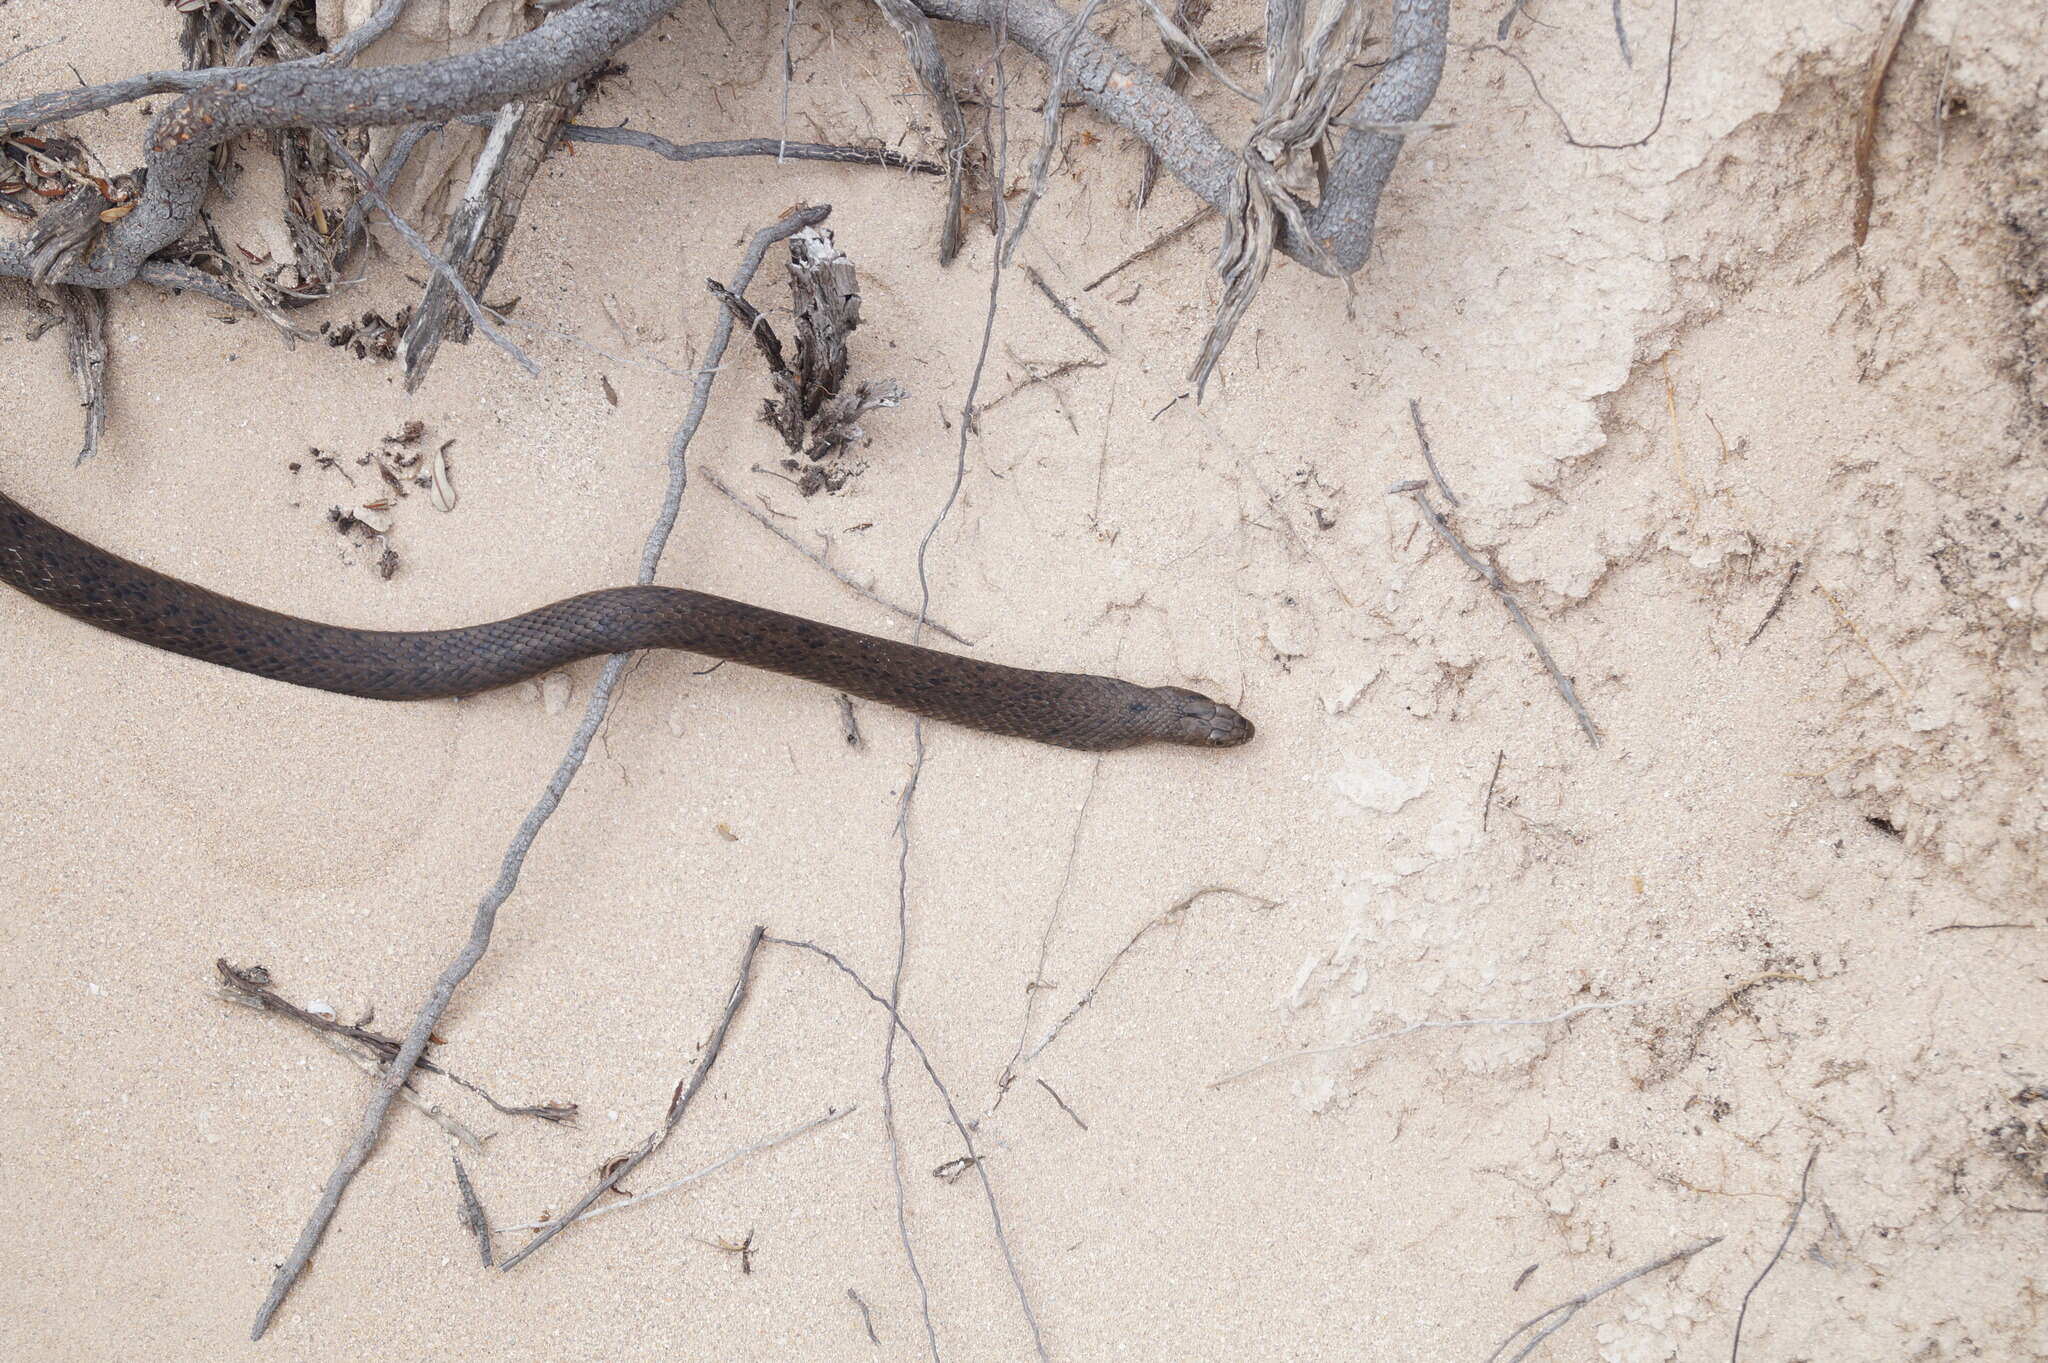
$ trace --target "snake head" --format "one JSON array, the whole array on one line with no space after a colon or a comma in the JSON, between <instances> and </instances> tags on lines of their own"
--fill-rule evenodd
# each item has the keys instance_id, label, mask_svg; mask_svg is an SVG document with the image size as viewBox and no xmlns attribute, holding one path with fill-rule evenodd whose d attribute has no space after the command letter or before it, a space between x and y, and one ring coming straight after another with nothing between
<instances>
[{"instance_id":1,"label":"snake head","mask_svg":"<svg viewBox=\"0 0 2048 1363\"><path fill-rule=\"evenodd\" d=\"M1167 686L1154 688L1161 701L1162 717L1169 730L1160 735L1167 741L1206 747L1232 747L1248 742L1255 734L1254 724L1231 706L1184 688Z\"/></svg>"}]
</instances>

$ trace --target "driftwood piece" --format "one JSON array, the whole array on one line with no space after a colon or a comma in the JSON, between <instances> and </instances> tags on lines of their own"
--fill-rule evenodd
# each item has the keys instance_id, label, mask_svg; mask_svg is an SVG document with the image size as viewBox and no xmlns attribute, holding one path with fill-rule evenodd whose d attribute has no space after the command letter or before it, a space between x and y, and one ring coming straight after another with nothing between
<instances>
[{"instance_id":1,"label":"driftwood piece","mask_svg":"<svg viewBox=\"0 0 2048 1363\"><path fill-rule=\"evenodd\" d=\"M789 239L789 267L794 329L793 357L766 318L742 299L714 284L712 288L740 325L746 327L768 364L776 395L763 402L762 419L780 434L787 448L817 464L867 437L858 420L867 411L896 406L907 394L892 381L845 383L850 367L847 338L859 326L861 302L856 272L851 260L835 245L829 229L807 229ZM820 470L807 470L798 487L807 495L837 483Z\"/></svg>"},{"instance_id":2,"label":"driftwood piece","mask_svg":"<svg viewBox=\"0 0 2048 1363\"><path fill-rule=\"evenodd\" d=\"M501 262L529 187L560 130L583 98L581 83L556 87L538 100L507 105L500 110L445 239L443 255L472 297L479 298ZM444 336L467 340L470 324L447 277L434 275L400 345L407 392L417 390Z\"/></svg>"}]
</instances>

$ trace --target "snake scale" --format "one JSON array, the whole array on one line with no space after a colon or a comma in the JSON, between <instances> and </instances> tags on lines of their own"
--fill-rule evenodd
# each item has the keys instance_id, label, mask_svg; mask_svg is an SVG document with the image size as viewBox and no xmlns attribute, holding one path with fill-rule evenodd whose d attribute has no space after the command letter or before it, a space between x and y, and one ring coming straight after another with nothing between
<instances>
[{"instance_id":1,"label":"snake scale","mask_svg":"<svg viewBox=\"0 0 2048 1363\"><path fill-rule=\"evenodd\" d=\"M1250 740L1254 726L1230 706L1178 687L1146 687L1113 677L1014 668L893 641L679 587L636 586L585 593L497 622L444 630L405 632L359 630L289 616L230 598L129 561L67 532L0 493L0 581L65 614L145 645L286 683L371 699L416 700L468 695L524 680L581 658L648 648L679 649L790 675L910 712L986 731L1081 750L1114 750L1152 741L1222 748Z\"/></svg>"}]
</instances>

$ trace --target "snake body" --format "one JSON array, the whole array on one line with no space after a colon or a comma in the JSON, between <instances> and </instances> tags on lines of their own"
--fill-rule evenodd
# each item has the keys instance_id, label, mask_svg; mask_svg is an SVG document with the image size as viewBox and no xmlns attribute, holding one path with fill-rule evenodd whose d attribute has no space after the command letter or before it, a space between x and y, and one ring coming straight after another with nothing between
<instances>
[{"instance_id":1,"label":"snake body","mask_svg":"<svg viewBox=\"0 0 2048 1363\"><path fill-rule=\"evenodd\" d=\"M292 684L373 699L416 700L468 695L524 680L581 658L648 648L679 649L791 675L910 712L998 734L1083 750L1111 750L1154 741L1200 746L1235 746L1253 736L1253 725L1229 706L1178 687L1146 687L1112 677L1013 668L896 642L713 595L671 587L639 586L589 592L493 623L445 630L402 632L360 630L311 621L248 604L139 565L70 534L0 493L0 581L65 614L151 647Z\"/></svg>"}]
</instances>

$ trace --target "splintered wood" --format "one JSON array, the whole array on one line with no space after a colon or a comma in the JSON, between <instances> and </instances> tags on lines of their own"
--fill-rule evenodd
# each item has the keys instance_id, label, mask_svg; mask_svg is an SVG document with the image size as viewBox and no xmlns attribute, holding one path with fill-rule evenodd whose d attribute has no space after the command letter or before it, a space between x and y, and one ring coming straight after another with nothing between
<instances>
[{"instance_id":1,"label":"splintered wood","mask_svg":"<svg viewBox=\"0 0 2048 1363\"><path fill-rule=\"evenodd\" d=\"M867 411L897 406L908 394L893 380L845 385L850 366L847 339L859 325L861 301L854 265L825 229L807 229L789 239L789 272L795 328L793 359L768 321L748 303L713 283L714 290L739 323L747 328L769 366L776 395L765 401L761 418L778 431L788 449L811 462L808 468L786 460L786 466L800 473L799 486L806 495L842 486L849 472L820 468L825 460L868 439L859 419Z\"/></svg>"}]
</instances>

